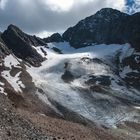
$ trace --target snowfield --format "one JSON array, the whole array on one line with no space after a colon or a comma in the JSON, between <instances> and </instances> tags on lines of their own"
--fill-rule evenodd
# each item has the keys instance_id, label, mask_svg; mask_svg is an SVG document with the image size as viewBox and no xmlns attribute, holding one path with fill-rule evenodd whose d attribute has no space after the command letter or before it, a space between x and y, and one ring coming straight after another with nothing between
<instances>
[{"instance_id":1,"label":"snowfield","mask_svg":"<svg viewBox=\"0 0 140 140\"><path fill-rule=\"evenodd\" d=\"M19 68L17 67L21 68L17 65L19 65L19 60L16 60L18 59L14 56L10 54L10 55L7 56L4 60L4 66L9 68L12 69L12 65L14 67L16 67Z\"/></svg>"},{"instance_id":2,"label":"snowfield","mask_svg":"<svg viewBox=\"0 0 140 140\"><path fill-rule=\"evenodd\" d=\"M19 77L21 73L22 72L17 73L14 77L10 75L10 71L4 71L3 70L2 75L9 83L14 89L16 92L22 92L21 88L25 88L24 84L22 82L22 80L21 82Z\"/></svg>"},{"instance_id":3,"label":"snowfield","mask_svg":"<svg viewBox=\"0 0 140 140\"><path fill-rule=\"evenodd\" d=\"M15 56L10 54L11 55L6 56L4 60L4 65L7 69L3 71L2 70L1 76L7 80L8 82L13 88L16 92L22 92L22 88L25 88L25 86L20 79L20 76L21 72L19 72L14 76L13 76L9 73L11 72L13 68L19 68L19 69L21 68L20 63L21 60L16 58ZM1 88L2 93L4 93L5 95L4 88Z\"/></svg>"},{"instance_id":4,"label":"snowfield","mask_svg":"<svg viewBox=\"0 0 140 140\"><path fill-rule=\"evenodd\" d=\"M33 67L27 68L28 71L33 78L33 80L37 87L42 89L44 93L36 93L45 103L51 106L61 114L61 111L56 108L52 104L49 99L50 99L59 103L70 110L79 114L88 119L101 125L104 125L108 127L116 127L116 123L117 124L124 121L139 121L138 118L139 114L138 113L140 103L137 102L140 101L140 96L139 91L127 87L121 77L115 74L113 60L118 53L120 62L126 57L130 56L134 51L129 44L119 45L114 44L110 45L100 44L102 45L96 45L94 44L85 48L77 49L72 48L66 41L62 43L49 43L48 46L38 46L36 49L42 56L47 58L47 60L43 62L41 67L37 68ZM124 77L127 72L130 71L129 68L126 68L122 71L121 76ZM60 50L62 54L59 54L53 50L54 47ZM71 81L66 82L62 77L69 78ZM66 72L70 74L70 76L66 75L65 77ZM108 82L104 81L105 77ZM44 55L44 50L47 55ZM137 104L135 106L135 100Z\"/></svg>"}]
</instances>

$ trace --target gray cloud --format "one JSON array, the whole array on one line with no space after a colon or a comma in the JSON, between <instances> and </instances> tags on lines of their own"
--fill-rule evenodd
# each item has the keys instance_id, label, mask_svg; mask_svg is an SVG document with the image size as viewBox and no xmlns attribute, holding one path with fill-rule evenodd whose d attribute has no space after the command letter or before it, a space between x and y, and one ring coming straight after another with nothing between
<instances>
[{"instance_id":1,"label":"gray cloud","mask_svg":"<svg viewBox=\"0 0 140 140\"><path fill-rule=\"evenodd\" d=\"M88 2L81 2L87 0L77 0L77 2L74 2L72 7L69 10L65 11L52 10L53 8L52 6L50 9L49 5L45 4L44 3L48 0L1 0L0 3L0 21L1 19L0 26L0 30L2 30L6 29L9 24L14 24L18 26L25 31L29 33L34 33L34 34L45 31L51 32L62 31L71 26L75 24L80 20L95 13L98 10L104 7L109 7L118 8L122 9L123 5L122 0L116 0L117 4L113 4L114 0L88 0Z\"/></svg>"}]
</instances>

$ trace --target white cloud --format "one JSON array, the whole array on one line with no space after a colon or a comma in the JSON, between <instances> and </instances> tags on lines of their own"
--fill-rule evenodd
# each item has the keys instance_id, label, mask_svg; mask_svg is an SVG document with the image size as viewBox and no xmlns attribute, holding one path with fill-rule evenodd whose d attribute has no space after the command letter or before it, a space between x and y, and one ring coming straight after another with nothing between
<instances>
[{"instance_id":1,"label":"white cloud","mask_svg":"<svg viewBox=\"0 0 140 140\"><path fill-rule=\"evenodd\" d=\"M5 7L8 0L0 0L0 9L2 9L2 11Z\"/></svg>"},{"instance_id":2,"label":"white cloud","mask_svg":"<svg viewBox=\"0 0 140 140\"><path fill-rule=\"evenodd\" d=\"M4 30L9 24L14 24L18 26L25 31L31 33L38 33L40 37L41 36L45 36L44 34L48 35L46 34L53 32L57 32L66 30L67 28L76 24L77 22L86 17L92 15L96 12L102 8L104 8L108 7L117 9L122 11L125 6L125 0L73 0L0 0L0 15L1 23L0 30ZM138 4L140 0L136 0Z\"/></svg>"},{"instance_id":3,"label":"white cloud","mask_svg":"<svg viewBox=\"0 0 140 140\"><path fill-rule=\"evenodd\" d=\"M125 5L125 0L114 0L116 1L112 0L106 0L107 2L106 3L108 6L122 11L124 9Z\"/></svg>"},{"instance_id":4,"label":"white cloud","mask_svg":"<svg viewBox=\"0 0 140 140\"><path fill-rule=\"evenodd\" d=\"M57 12L62 11L67 11L71 8L74 3L74 0L47 0L45 1L44 1L47 6L49 6L50 9L54 11L59 11Z\"/></svg>"},{"instance_id":5,"label":"white cloud","mask_svg":"<svg viewBox=\"0 0 140 140\"><path fill-rule=\"evenodd\" d=\"M54 32L42 31L43 32L36 33L36 37L37 36L41 38L45 38L52 35Z\"/></svg>"},{"instance_id":6,"label":"white cloud","mask_svg":"<svg viewBox=\"0 0 140 140\"><path fill-rule=\"evenodd\" d=\"M63 11L67 12L65 11L69 11L73 8L71 7L79 7L84 4L91 3L93 6L97 4L98 3L106 3L105 4L104 6L115 8L121 10L124 8L125 4L125 0L116 0L114 3L114 0L104 0L105 1L101 0L41 0L47 7L48 9L48 7L53 11L61 12ZM99 5L98 5L99 7L101 6Z\"/></svg>"}]
</instances>

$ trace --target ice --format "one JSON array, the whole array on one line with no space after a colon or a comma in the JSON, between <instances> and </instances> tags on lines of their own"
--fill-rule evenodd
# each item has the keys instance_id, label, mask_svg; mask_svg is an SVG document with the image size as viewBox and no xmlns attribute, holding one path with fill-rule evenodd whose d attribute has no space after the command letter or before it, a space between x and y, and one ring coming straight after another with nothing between
<instances>
[{"instance_id":1,"label":"ice","mask_svg":"<svg viewBox=\"0 0 140 140\"><path fill-rule=\"evenodd\" d=\"M101 58L105 58L105 56L114 56L114 55L117 51L121 51L121 53L120 60L121 60L126 57L130 56L134 51L135 50L131 48L130 44L127 43L122 45L116 44L112 44L108 45L104 44L100 44L98 45L94 44L90 46L85 47L77 49L72 48L68 42L61 42L59 43L48 43L48 46L51 48L55 47L61 50L63 52L61 53L68 54L85 53L86 53L93 57Z\"/></svg>"},{"instance_id":2,"label":"ice","mask_svg":"<svg viewBox=\"0 0 140 140\"><path fill-rule=\"evenodd\" d=\"M33 67L27 68L27 70L33 78L33 80L37 87L42 88L44 92L43 96L40 92L35 93L47 104L52 106L48 99L49 98L59 103L69 109L77 113L94 122L108 126L114 127L119 121L132 120L135 113L125 106L121 106L119 102L115 100L117 99L110 96L111 95L96 93L94 92L93 94L87 90L88 86L84 82L89 79L88 75L92 74L96 76L105 75L109 76L115 80L112 80L110 88L113 96L126 98L131 99L132 96L134 96L132 91L128 91L128 89L121 86L118 83L120 79L117 77L115 77L112 71L109 66L102 63L101 64L90 61L90 59L97 58L105 62L107 61L109 57L112 58L117 54L115 53L121 51L120 57L120 61L126 57L133 53L133 50L129 44L118 45L116 44L107 45L103 44L99 45L94 44L90 46L84 48L76 49L72 48L67 42L63 42L59 43L48 43L48 48L41 46L47 53L47 60L43 62L41 67L37 68ZM70 71L76 78L70 83L65 83L61 77L64 73L66 69ZM59 54L53 51L53 47L60 49L63 54ZM82 58L89 58L86 60L82 62ZM64 68L66 63L68 64L68 68ZM139 98L137 95L133 98ZM40 46L36 48L40 49ZM109 105L104 103L108 103L109 101ZM114 104L116 105L114 108Z\"/></svg>"}]
</instances>

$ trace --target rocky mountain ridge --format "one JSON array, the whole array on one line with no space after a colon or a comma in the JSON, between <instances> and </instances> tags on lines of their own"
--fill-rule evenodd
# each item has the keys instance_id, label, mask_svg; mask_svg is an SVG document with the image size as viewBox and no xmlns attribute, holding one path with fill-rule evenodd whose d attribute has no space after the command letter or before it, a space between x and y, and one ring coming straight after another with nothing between
<instances>
[{"instance_id":1,"label":"rocky mountain ridge","mask_svg":"<svg viewBox=\"0 0 140 140\"><path fill-rule=\"evenodd\" d=\"M6 31L5 31L1 34L1 38L2 40L9 50L11 50L15 55L16 56L21 59L24 60L29 63L33 65L34 66L39 66L42 64L40 63L44 61L44 58L41 57L32 46L39 46L47 44L42 40L42 39L35 36L31 36L27 34L26 34L23 32L17 27L13 25L9 25Z\"/></svg>"},{"instance_id":2,"label":"rocky mountain ridge","mask_svg":"<svg viewBox=\"0 0 140 140\"><path fill-rule=\"evenodd\" d=\"M140 46L140 26L139 28L140 22L140 13L136 13L132 15L129 15L125 13L123 13L117 10L109 8L105 8L103 9L102 9L93 15L88 17L84 19L79 22L74 26L67 29L63 34L61 40L70 42L71 46L75 47L76 48L84 47L85 46L93 44L91 43L102 44L120 44L129 43L135 48L138 50L140 50L139 44Z\"/></svg>"}]
</instances>

